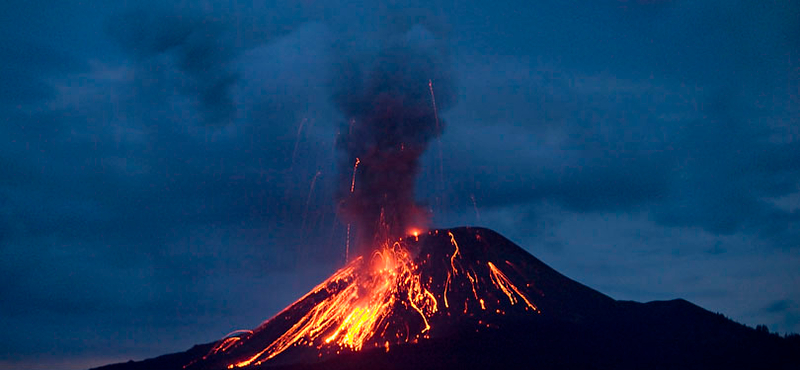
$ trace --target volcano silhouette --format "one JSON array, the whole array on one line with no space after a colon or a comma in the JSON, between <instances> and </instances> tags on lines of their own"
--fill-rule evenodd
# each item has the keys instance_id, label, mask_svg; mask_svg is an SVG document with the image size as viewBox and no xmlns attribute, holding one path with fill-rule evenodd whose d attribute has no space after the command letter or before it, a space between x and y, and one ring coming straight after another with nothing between
<instances>
[{"instance_id":1,"label":"volcano silhouette","mask_svg":"<svg viewBox=\"0 0 800 370\"><path fill-rule=\"evenodd\" d=\"M217 342L193 347L189 351L148 360L105 366L104 370L172 369L209 370L232 368L331 369L460 369L464 368L609 369L679 368L726 369L751 368L800 369L800 339L797 335L786 338L750 328L682 300L642 303L616 300L565 277L502 236L485 228L466 227L447 230L434 230L417 237L407 237L370 255L354 260L303 297L254 330L239 331Z\"/></svg>"}]
</instances>

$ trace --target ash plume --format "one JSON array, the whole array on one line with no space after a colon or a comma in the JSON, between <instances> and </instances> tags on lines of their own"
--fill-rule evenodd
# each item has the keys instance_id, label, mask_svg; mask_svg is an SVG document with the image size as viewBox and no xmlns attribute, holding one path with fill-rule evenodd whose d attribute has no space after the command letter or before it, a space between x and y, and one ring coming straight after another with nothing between
<instances>
[{"instance_id":1,"label":"ash plume","mask_svg":"<svg viewBox=\"0 0 800 370\"><path fill-rule=\"evenodd\" d=\"M429 213L416 203L414 195L415 180L419 171L420 159L431 141L442 133L444 123L435 111L431 91L432 84L437 109L444 109L453 103L453 83L450 71L446 67L446 57L437 46L429 33L420 27L414 27L411 31L367 57L353 58L342 64L339 83L335 84L333 99L346 119L339 128L337 146L342 154L340 160L341 188L339 192L340 213L354 228L353 246L355 254L368 252L375 241L404 236L411 226L425 226ZM358 159L358 165L354 175L354 165Z\"/></svg>"}]
</instances>

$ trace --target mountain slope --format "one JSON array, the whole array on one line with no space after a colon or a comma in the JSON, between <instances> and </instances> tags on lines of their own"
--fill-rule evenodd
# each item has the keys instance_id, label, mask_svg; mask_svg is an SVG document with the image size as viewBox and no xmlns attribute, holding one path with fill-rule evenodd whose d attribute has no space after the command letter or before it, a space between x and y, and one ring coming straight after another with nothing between
<instances>
[{"instance_id":1,"label":"mountain slope","mask_svg":"<svg viewBox=\"0 0 800 370\"><path fill-rule=\"evenodd\" d=\"M244 331L218 342L206 355L184 355L188 369L220 369L229 367L303 369L370 368L575 368L743 368L797 368L799 348L797 342L756 331L682 300L642 303L618 301L565 277L497 233L480 227L434 231L378 248L373 255L353 261L289 307L252 331ZM139 368L177 369L173 363L152 362ZM136 364L121 364L132 370Z\"/></svg>"}]
</instances>

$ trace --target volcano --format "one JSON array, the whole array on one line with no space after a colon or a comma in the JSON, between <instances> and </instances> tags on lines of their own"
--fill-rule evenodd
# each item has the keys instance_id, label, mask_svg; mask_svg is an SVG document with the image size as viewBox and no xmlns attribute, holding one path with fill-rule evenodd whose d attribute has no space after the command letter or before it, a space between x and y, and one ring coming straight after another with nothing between
<instances>
[{"instance_id":1,"label":"volcano","mask_svg":"<svg viewBox=\"0 0 800 370\"><path fill-rule=\"evenodd\" d=\"M370 254L356 258L280 313L253 330L240 330L210 344L196 346L187 352L99 368L105 370L171 369L206 370L246 368L307 369L329 369L362 368L371 369L530 368L544 369L583 368L636 369L645 368L753 368L800 369L800 336L781 337L762 330L752 329L682 300L641 303L616 300L565 277L501 235L484 228L467 227L446 230L435 230L382 243Z\"/></svg>"}]
</instances>

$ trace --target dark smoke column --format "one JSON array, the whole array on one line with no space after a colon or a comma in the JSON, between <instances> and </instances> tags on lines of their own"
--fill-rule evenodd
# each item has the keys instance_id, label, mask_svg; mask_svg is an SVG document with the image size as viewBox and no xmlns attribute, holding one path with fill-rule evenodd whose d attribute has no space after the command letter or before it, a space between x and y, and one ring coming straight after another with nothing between
<instances>
[{"instance_id":1,"label":"dark smoke column","mask_svg":"<svg viewBox=\"0 0 800 370\"><path fill-rule=\"evenodd\" d=\"M333 98L347 119L341 127L337 145L344 153L340 162L341 188L339 192L341 215L354 226L356 236L353 250L356 254L368 252L378 241L404 236L410 226L425 226L428 213L416 204L414 196L415 179L419 169L420 158L432 140L442 133L443 121L436 119L428 83L432 80L438 109L449 106L453 99L451 74L444 67L446 59L431 46L419 46L406 41L381 50L376 56L346 63ZM356 157L360 160L355 179L355 188L351 194L351 177Z\"/></svg>"}]
</instances>

